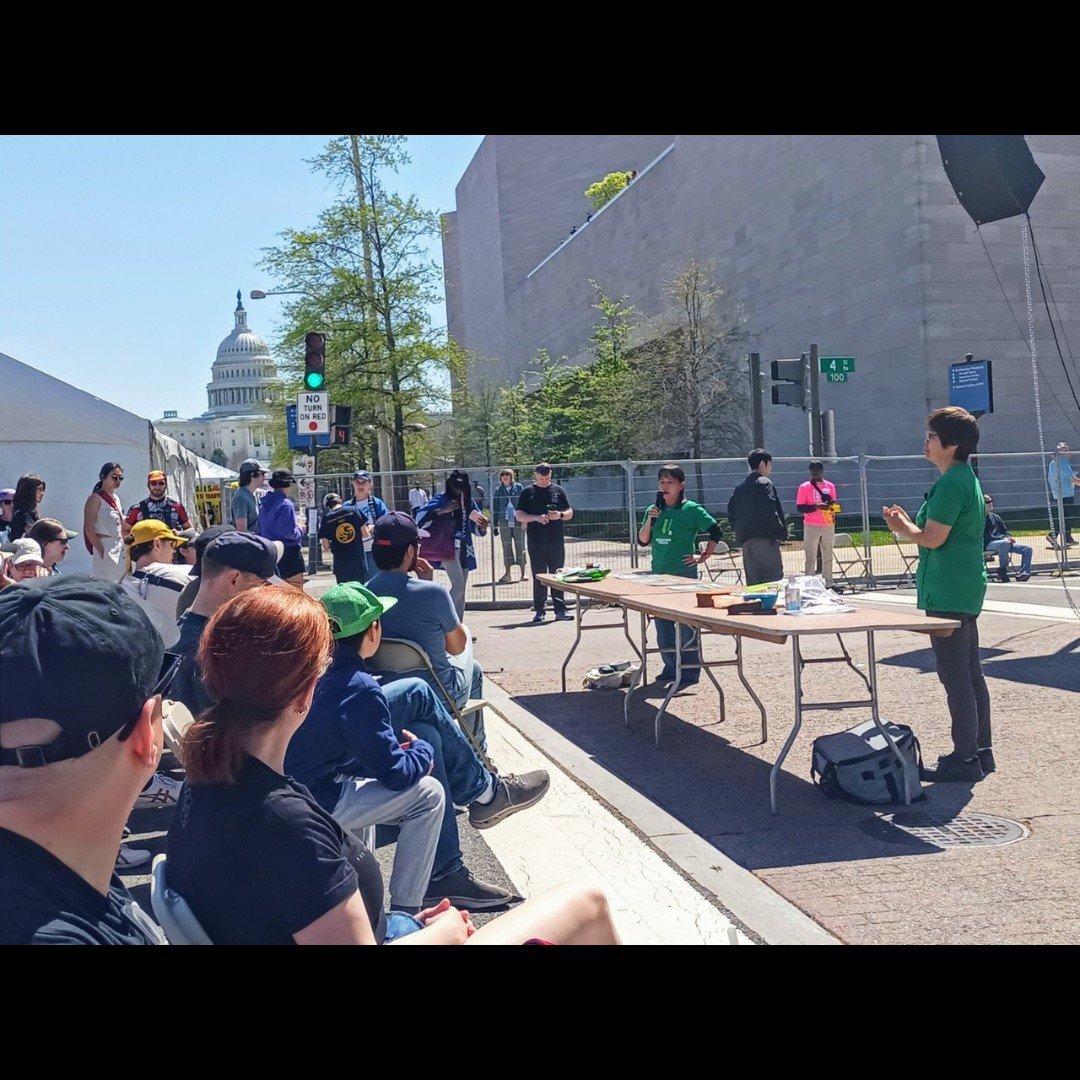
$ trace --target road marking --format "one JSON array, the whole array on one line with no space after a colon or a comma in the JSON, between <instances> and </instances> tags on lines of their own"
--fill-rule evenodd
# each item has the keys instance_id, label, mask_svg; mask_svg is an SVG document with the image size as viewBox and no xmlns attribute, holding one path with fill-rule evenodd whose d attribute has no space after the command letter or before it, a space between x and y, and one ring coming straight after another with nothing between
<instances>
[{"instance_id":1,"label":"road marking","mask_svg":"<svg viewBox=\"0 0 1080 1080\"><path fill-rule=\"evenodd\" d=\"M1076 619L1069 608L993 600L985 600L983 608L983 612L1044 620L1048 619L1073 623ZM845 600L851 599L857 602L864 601L871 604L880 602L897 604L905 606L915 606L918 599L913 595L877 591L869 594L861 594L857 597L844 596Z\"/></svg>"}]
</instances>

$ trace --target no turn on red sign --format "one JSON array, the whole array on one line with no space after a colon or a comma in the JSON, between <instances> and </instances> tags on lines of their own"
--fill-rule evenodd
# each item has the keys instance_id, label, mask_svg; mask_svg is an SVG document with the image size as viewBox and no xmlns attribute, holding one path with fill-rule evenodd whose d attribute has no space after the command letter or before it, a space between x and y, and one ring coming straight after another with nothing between
<instances>
[{"instance_id":1,"label":"no turn on red sign","mask_svg":"<svg viewBox=\"0 0 1080 1080\"><path fill-rule=\"evenodd\" d=\"M302 392L297 395L296 427L298 435L313 435L330 434L329 392Z\"/></svg>"}]
</instances>

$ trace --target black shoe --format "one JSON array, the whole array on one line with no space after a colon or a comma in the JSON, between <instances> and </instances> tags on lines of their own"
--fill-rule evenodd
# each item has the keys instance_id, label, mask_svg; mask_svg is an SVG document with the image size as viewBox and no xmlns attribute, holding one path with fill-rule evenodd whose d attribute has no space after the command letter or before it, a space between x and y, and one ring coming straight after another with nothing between
<instances>
[{"instance_id":1,"label":"black shoe","mask_svg":"<svg viewBox=\"0 0 1080 1080\"><path fill-rule=\"evenodd\" d=\"M561 611L556 611L555 616L555 621L562 621L573 620L574 616L565 609Z\"/></svg>"},{"instance_id":2,"label":"black shoe","mask_svg":"<svg viewBox=\"0 0 1080 1080\"><path fill-rule=\"evenodd\" d=\"M545 620L545 614L543 611L539 611L534 614L532 621L534 623L543 623Z\"/></svg>"},{"instance_id":3,"label":"black shoe","mask_svg":"<svg viewBox=\"0 0 1080 1080\"><path fill-rule=\"evenodd\" d=\"M992 749L988 748L977 751L978 759L984 775L988 775L996 771L996 765Z\"/></svg>"},{"instance_id":4,"label":"black shoe","mask_svg":"<svg viewBox=\"0 0 1080 1080\"><path fill-rule=\"evenodd\" d=\"M1010 579L1007 574L1000 573L996 575L996 580L1000 583L1008 583Z\"/></svg>"},{"instance_id":5,"label":"black shoe","mask_svg":"<svg viewBox=\"0 0 1080 1080\"><path fill-rule=\"evenodd\" d=\"M467 867L462 868L437 880L430 881L424 901L425 906L436 906L443 898L447 898L453 906L472 911L481 910L505 906L518 899L514 893L493 884L474 878Z\"/></svg>"},{"instance_id":6,"label":"black shoe","mask_svg":"<svg viewBox=\"0 0 1080 1080\"><path fill-rule=\"evenodd\" d=\"M984 778L984 773L977 755L968 760L960 759L955 753L939 756L937 767L933 769L923 768L920 772L920 779L930 782L975 782Z\"/></svg>"}]
</instances>

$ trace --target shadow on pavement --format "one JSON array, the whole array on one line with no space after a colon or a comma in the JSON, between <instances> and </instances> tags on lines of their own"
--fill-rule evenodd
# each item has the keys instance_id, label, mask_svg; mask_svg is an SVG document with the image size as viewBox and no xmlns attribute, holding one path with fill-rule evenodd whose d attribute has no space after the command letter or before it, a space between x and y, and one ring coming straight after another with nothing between
<instances>
[{"instance_id":1,"label":"shadow on pavement","mask_svg":"<svg viewBox=\"0 0 1080 1080\"><path fill-rule=\"evenodd\" d=\"M768 774L789 730L787 717L770 716L770 739L761 758L747 750L760 745L760 728L743 720L699 726L678 717L680 698L674 699L663 722L663 746L657 749L653 740L654 708L635 695L629 731L624 725L622 690L589 691L587 707L578 693L515 695L517 701L607 769L742 866L751 870L935 853L941 849L917 840L902 845L884 842L862 831L875 812L891 812L903 807L856 805L826 798L809 780L810 737L805 725L785 764L806 772L804 780L783 769L778 782L778 816L770 814ZM971 785L923 785L926 796L911 809L950 814L959 813L971 799Z\"/></svg>"}]
</instances>

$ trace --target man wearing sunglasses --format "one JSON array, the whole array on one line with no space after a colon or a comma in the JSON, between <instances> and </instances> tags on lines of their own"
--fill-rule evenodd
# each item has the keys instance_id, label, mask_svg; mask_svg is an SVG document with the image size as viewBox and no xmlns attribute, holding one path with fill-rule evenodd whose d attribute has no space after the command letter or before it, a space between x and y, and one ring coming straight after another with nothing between
<instances>
[{"instance_id":1,"label":"man wearing sunglasses","mask_svg":"<svg viewBox=\"0 0 1080 1080\"><path fill-rule=\"evenodd\" d=\"M126 537L132 528L138 521L155 520L162 522L174 532L191 527L187 512L181 503L167 497L167 480L163 471L155 470L148 473L147 482L150 496L131 506L126 517L124 531Z\"/></svg>"},{"instance_id":2,"label":"man wearing sunglasses","mask_svg":"<svg viewBox=\"0 0 1080 1080\"><path fill-rule=\"evenodd\" d=\"M14 510L14 499L15 489L9 487L0 489L0 543L7 543L9 539L9 532Z\"/></svg>"},{"instance_id":3,"label":"man wearing sunglasses","mask_svg":"<svg viewBox=\"0 0 1080 1080\"><path fill-rule=\"evenodd\" d=\"M9 588L0 593L0 660L4 673L0 701L0 944L166 944L164 936L114 873L123 826L162 755L161 701L154 691L164 651L142 609L116 584L79 575L50 578L37 588Z\"/></svg>"},{"instance_id":4,"label":"man wearing sunglasses","mask_svg":"<svg viewBox=\"0 0 1080 1080\"><path fill-rule=\"evenodd\" d=\"M29 538L35 540L41 548L45 568L50 576L61 574L58 565L67 555L70 541L79 534L65 528L60 522L54 519L42 518L33 525L27 534Z\"/></svg>"}]
</instances>

